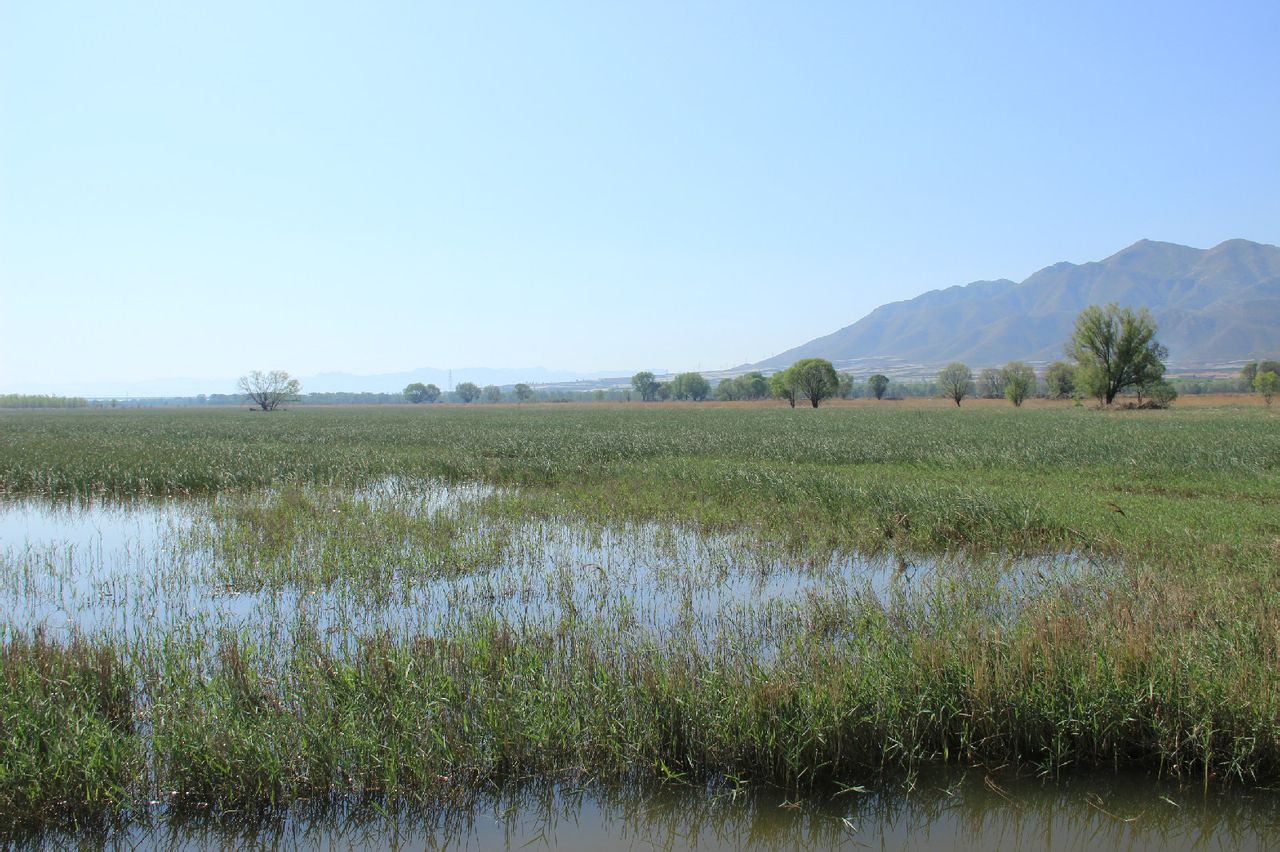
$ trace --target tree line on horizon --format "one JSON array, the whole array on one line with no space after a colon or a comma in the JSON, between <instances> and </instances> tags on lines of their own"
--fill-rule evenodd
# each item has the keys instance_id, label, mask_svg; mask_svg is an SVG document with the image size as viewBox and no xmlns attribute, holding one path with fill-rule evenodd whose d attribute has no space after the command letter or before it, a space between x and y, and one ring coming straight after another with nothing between
<instances>
[{"instance_id":1,"label":"tree line on horizon","mask_svg":"<svg viewBox=\"0 0 1280 852\"><path fill-rule=\"evenodd\" d=\"M1096 399L1100 406L1112 405L1120 394L1133 393L1138 407L1165 408L1177 398L1180 385L1185 392L1250 391L1260 394L1269 408L1280 387L1280 360L1262 359L1245 364L1236 380L1166 380L1167 349L1156 340L1157 325L1145 307L1137 310L1113 304L1087 307L1078 317L1065 353L1072 359L1051 362L1039 377L1031 365L1021 360L983 369L977 375L963 362L952 362L941 370L933 382L894 382L900 393L910 396L941 395L959 405L973 393L988 399L1005 398L1018 408L1029 397ZM271 412L285 403L324 404L374 404L455 402L614 401L739 401L779 399L794 407L802 401L817 409L827 399L865 397L883 400L893 382L888 376L876 372L859 385L852 374L837 371L828 359L806 358L770 375L755 370L713 384L698 372L681 373L664 382L647 370L632 375L629 388L573 392L539 390L526 383L516 383L508 394L500 386L461 382L449 393L430 383L412 382L399 393L313 393L302 396L300 381L283 370L252 371L238 380L239 395L220 394L167 398L157 404L225 405L248 399L254 409ZM104 405L103 401L48 395L0 394L0 408L79 408ZM140 403L134 399L125 401L130 408Z\"/></svg>"}]
</instances>

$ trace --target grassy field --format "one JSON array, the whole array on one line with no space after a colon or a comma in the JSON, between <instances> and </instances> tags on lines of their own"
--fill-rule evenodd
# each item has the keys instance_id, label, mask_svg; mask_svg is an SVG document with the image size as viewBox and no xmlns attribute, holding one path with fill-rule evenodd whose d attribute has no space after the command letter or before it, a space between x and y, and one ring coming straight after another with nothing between
<instances>
[{"instance_id":1,"label":"grassy field","mask_svg":"<svg viewBox=\"0 0 1280 852\"><path fill-rule=\"evenodd\" d=\"M757 406L420 407L281 411L98 411L0 413L0 488L7 497L67 502L193 496L194 525L161 567L153 596L252 593L276 614L249 627L175 618L142 632L107 627L57 639L8 619L0 666L0 811L34 824L68 815L132 813L148 798L226 807L346 794L448 802L500 780L565 776L830 789L934 762L1019 763L1047 772L1143 766L1196 780L1272 785L1280 775L1280 418L1257 406L1208 405L1157 412L1103 412L1064 404L1027 407L863 403L812 410ZM697 607L742 572L811 570L836 558L870 555L938 566L914 587L882 593L845 576L791 599ZM609 543L668 529L720 543L673 554L609 563ZM1012 556L1065 553L1089 568L1010 583ZM445 482L497 485L452 513L428 512L426 494ZM627 585L636 565L662 560L674 605ZM12 588L36 588L43 557L26 552L0 560ZM338 615L323 623L300 600L329 600ZM429 620L419 597L425 588L445 602ZM572 537L572 547L546 555L556 534ZM199 568L185 567L186 550L209 554Z\"/></svg>"}]
</instances>

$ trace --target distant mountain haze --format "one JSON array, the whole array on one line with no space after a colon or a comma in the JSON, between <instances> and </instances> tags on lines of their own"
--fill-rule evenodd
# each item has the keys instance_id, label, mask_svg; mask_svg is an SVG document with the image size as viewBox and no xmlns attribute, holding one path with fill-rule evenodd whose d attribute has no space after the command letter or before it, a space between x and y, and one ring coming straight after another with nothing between
<instances>
[{"instance_id":1,"label":"distant mountain haze","mask_svg":"<svg viewBox=\"0 0 1280 852\"><path fill-rule=\"evenodd\" d=\"M1206 250L1144 239L1101 261L1082 264L1059 263L1040 270L1020 283L1008 280L982 281L929 292L913 299L884 305L855 323L750 366L765 370L784 368L800 358L821 357L837 363L864 360L894 360L917 364L940 364L958 359L973 366L999 365L1012 360L1050 361L1062 358L1078 313L1091 304L1115 303L1149 309L1158 324L1157 339L1168 348L1170 366L1189 368L1280 354L1280 247L1235 239Z\"/></svg>"},{"instance_id":2,"label":"distant mountain haze","mask_svg":"<svg viewBox=\"0 0 1280 852\"><path fill-rule=\"evenodd\" d=\"M1006 280L982 281L928 292L912 299L883 305L855 323L754 364L702 372L713 379L754 369L772 373L806 357L826 358L865 377L869 371L901 375L930 375L941 365L958 359L975 368L1000 365L1012 360L1044 362L1060 359L1079 313L1090 304L1116 303L1150 309L1158 325L1157 339L1168 348L1170 367L1185 370L1222 366L1250 359L1280 357L1280 247L1235 238L1207 250L1144 239L1101 261L1082 264L1060 263L1042 269L1021 282ZM154 397L237 392L233 376L84 382L40 383L23 382L0 388L0 392L49 393L95 397ZM626 384L635 369L583 372L536 367L510 368L465 367L452 369L453 387L462 382L508 386L516 382L576 389ZM433 383L448 390L451 371L436 366L370 376L336 372L307 374L286 363L254 365L264 369L283 368L300 377L304 392L398 392L411 382ZM664 375L665 369L645 368Z\"/></svg>"},{"instance_id":3,"label":"distant mountain haze","mask_svg":"<svg viewBox=\"0 0 1280 852\"><path fill-rule=\"evenodd\" d=\"M403 372L362 375L340 372L328 372L301 376L286 365L267 364L262 369L284 368L300 379L303 393L351 392L398 393L407 385L414 382L433 383L442 389L449 389L450 374L454 386L464 381L482 385L493 384L504 386L520 382L535 384L564 383L598 383L611 377L626 377L635 371L617 370L587 373L538 367L512 368L464 367L454 369L425 367ZM193 396L199 394L238 394L235 377L208 378L183 377L107 382L17 383L12 386L0 388L0 392L41 393L98 398L148 398Z\"/></svg>"}]
</instances>

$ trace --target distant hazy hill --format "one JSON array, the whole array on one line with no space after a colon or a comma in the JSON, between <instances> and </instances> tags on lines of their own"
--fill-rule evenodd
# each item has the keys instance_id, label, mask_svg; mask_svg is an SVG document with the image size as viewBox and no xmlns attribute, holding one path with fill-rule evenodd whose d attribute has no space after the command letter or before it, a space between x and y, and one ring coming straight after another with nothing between
<instances>
[{"instance_id":1,"label":"distant hazy hill","mask_svg":"<svg viewBox=\"0 0 1280 852\"><path fill-rule=\"evenodd\" d=\"M1009 280L983 281L929 292L910 300L884 305L854 324L754 365L765 369L784 367L802 357L823 357L837 362L867 359L891 359L920 364L937 364L959 359L973 366L997 365L1015 359L1047 361L1060 358L1078 313L1089 305L1113 302L1150 309L1159 326L1158 339L1169 348L1171 365L1207 365L1280 353L1280 247L1233 239L1207 250L1144 239L1102 261L1083 264L1057 263L1018 283Z\"/></svg>"}]
</instances>

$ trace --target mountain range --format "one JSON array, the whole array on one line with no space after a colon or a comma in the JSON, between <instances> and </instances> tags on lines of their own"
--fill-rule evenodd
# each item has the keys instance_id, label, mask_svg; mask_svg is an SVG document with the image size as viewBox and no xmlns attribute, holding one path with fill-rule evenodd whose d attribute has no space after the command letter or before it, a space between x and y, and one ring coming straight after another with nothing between
<instances>
[{"instance_id":1,"label":"mountain range","mask_svg":"<svg viewBox=\"0 0 1280 852\"><path fill-rule=\"evenodd\" d=\"M1144 239L1101 261L1079 264L1062 262L1042 269L1021 282L1006 280L983 281L931 291L912 299L883 305L855 323L745 368L775 370L807 357L824 357L840 367L862 362L894 362L917 365L934 365L959 360L973 367L996 366L1016 359L1042 362L1062 358L1077 315L1088 305L1115 303L1149 309L1158 325L1157 339L1168 348L1170 368L1206 367L1280 354L1280 247L1237 239L1229 240L1207 250Z\"/></svg>"}]
</instances>

